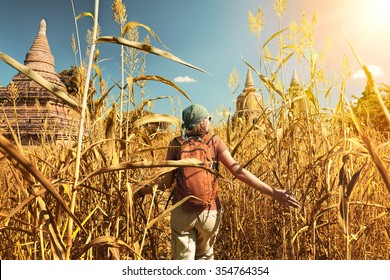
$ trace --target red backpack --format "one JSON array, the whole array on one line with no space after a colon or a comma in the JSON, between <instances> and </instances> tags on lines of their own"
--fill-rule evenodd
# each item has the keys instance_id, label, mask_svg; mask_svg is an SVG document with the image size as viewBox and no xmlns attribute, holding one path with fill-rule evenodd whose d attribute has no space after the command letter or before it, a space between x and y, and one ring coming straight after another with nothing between
<instances>
[{"instance_id":1,"label":"red backpack","mask_svg":"<svg viewBox=\"0 0 390 280\"><path fill-rule=\"evenodd\" d=\"M177 184L174 190L174 200L180 200L191 195L201 199L189 198L183 205L184 208L190 211L206 209L216 198L218 189L217 175L202 168L194 167L180 167L176 173ZM180 145L179 159L196 159L204 162L205 167L218 171L215 159L215 152L210 143L214 135L211 136L207 134L203 138L198 136L185 139L179 137L175 138Z\"/></svg>"}]
</instances>

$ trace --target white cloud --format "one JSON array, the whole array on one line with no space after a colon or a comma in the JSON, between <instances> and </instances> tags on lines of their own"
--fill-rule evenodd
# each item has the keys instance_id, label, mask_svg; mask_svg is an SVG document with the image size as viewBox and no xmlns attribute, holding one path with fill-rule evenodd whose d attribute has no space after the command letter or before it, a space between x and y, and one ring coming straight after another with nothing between
<instances>
[{"instance_id":1,"label":"white cloud","mask_svg":"<svg viewBox=\"0 0 390 280\"><path fill-rule=\"evenodd\" d=\"M180 83L189 83L196 82L196 80L186 75L187 76L181 77L183 76L179 76L174 79L175 82Z\"/></svg>"},{"instance_id":2,"label":"white cloud","mask_svg":"<svg viewBox=\"0 0 390 280\"><path fill-rule=\"evenodd\" d=\"M382 76L384 75L384 71L383 70L380 66L374 65L369 65L368 68L369 72L370 71L373 76L373 77ZM363 70L359 70L353 74L352 79L358 79L365 78L366 76Z\"/></svg>"}]
</instances>

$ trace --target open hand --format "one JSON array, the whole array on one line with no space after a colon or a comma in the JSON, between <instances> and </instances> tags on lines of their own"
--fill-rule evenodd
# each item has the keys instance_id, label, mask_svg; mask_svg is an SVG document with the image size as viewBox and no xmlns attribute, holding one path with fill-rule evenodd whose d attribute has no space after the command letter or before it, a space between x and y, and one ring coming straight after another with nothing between
<instances>
[{"instance_id":1,"label":"open hand","mask_svg":"<svg viewBox=\"0 0 390 280\"><path fill-rule=\"evenodd\" d=\"M301 207L300 203L294 196L290 191L282 190L277 190L276 200L278 200L278 202L284 205L294 208L299 208Z\"/></svg>"}]
</instances>

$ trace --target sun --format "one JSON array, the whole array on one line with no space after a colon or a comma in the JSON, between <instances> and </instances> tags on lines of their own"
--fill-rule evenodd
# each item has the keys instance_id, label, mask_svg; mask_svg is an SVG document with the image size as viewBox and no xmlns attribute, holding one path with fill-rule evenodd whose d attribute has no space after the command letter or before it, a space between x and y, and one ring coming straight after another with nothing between
<instances>
[{"instance_id":1,"label":"sun","mask_svg":"<svg viewBox=\"0 0 390 280\"><path fill-rule=\"evenodd\" d=\"M382 23L389 22L390 10L390 1L386 0L365 0L363 5L362 6L363 12L367 12L367 16L366 20L372 21L378 23Z\"/></svg>"},{"instance_id":2,"label":"sun","mask_svg":"<svg viewBox=\"0 0 390 280\"><path fill-rule=\"evenodd\" d=\"M351 0L345 8L348 10L348 17L345 19L348 21L349 25L353 27L356 32L360 32L362 35L370 37L377 36L382 40L384 39L388 40L386 35L390 26L390 0L356 0L354 1ZM353 2L353 6L351 3Z\"/></svg>"},{"instance_id":3,"label":"sun","mask_svg":"<svg viewBox=\"0 0 390 280\"><path fill-rule=\"evenodd\" d=\"M378 8L385 10L390 7L390 2L387 0L369 0L371 1L367 1L374 6L376 6Z\"/></svg>"}]
</instances>

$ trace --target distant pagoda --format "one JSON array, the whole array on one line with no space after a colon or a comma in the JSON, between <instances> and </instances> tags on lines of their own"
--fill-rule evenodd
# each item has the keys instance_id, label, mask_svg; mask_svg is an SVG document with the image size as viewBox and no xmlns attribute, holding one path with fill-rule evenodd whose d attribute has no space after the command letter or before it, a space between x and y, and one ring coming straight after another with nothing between
<instances>
[{"instance_id":1,"label":"distant pagoda","mask_svg":"<svg viewBox=\"0 0 390 280\"><path fill-rule=\"evenodd\" d=\"M248 69L246 79L245 85L242 93L237 97L236 104L236 111L233 119L242 118L247 120L256 121L260 116L263 111L263 99L260 93L256 90L253 79L250 69Z\"/></svg>"},{"instance_id":2,"label":"distant pagoda","mask_svg":"<svg viewBox=\"0 0 390 280\"><path fill-rule=\"evenodd\" d=\"M20 135L21 144L27 144L37 140L39 143L42 138L55 140L70 139L76 135L77 127L77 117L73 111L61 100L44 88L21 73L14 76L11 83L6 87L0 87L0 133L12 140L13 138L10 126L18 138ZM41 75L45 79L66 92L66 88L55 71L54 59L50 49L46 34L46 23L43 19L40 24L39 31L32 45L31 49L27 52L24 64Z\"/></svg>"},{"instance_id":3,"label":"distant pagoda","mask_svg":"<svg viewBox=\"0 0 390 280\"><path fill-rule=\"evenodd\" d=\"M297 74L295 70L293 70L290 86L286 94L289 95L289 99L291 103L291 111L293 115L297 118L304 116L306 113L307 108L310 108L310 105L306 106L305 98L304 93L304 88L300 85L299 80Z\"/></svg>"}]
</instances>

